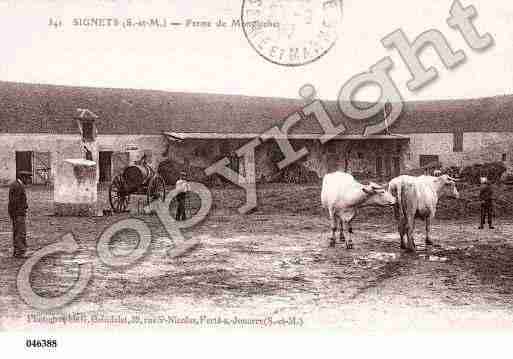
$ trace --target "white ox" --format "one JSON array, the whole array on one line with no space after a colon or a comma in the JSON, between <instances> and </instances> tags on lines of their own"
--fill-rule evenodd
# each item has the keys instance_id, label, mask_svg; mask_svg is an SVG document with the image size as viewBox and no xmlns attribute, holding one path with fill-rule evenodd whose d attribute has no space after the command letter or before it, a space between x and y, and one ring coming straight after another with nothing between
<instances>
[{"instance_id":1,"label":"white ox","mask_svg":"<svg viewBox=\"0 0 513 359\"><path fill-rule=\"evenodd\" d=\"M389 206L394 205L396 201L395 197L391 194L382 186L371 182L369 185L362 185L350 174L339 171L324 176L322 185L321 196L321 202L323 207L328 209L331 222L332 235L330 243L330 247L335 245L335 236L337 228L337 224L340 224L340 232L339 237L341 242L345 241L343 230L344 224L347 225L348 233L352 234L352 228L351 223L356 213L357 208L365 206ZM349 240L345 243L348 249L352 248L352 240L350 235Z\"/></svg>"},{"instance_id":2,"label":"white ox","mask_svg":"<svg viewBox=\"0 0 513 359\"><path fill-rule=\"evenodd\" d=\"M426 245L431 245L433 244L429 236L430 224L436 213L437 204L439 199L442 195L447 195L455 198L459 198L459 194L456 187L456 179L446 175L442 175L438 177L430 176L413 176L403 175L390 180L388 189L397 199L395 210L395 216L398 222L398 228L401 244L401 248L411 251L415 251L415 246L413 234L415 223L415 218L419 218L425 220L426 239ZM404 235L407 235L407 244L404 243Z\"/></svg>"}]
</instances>

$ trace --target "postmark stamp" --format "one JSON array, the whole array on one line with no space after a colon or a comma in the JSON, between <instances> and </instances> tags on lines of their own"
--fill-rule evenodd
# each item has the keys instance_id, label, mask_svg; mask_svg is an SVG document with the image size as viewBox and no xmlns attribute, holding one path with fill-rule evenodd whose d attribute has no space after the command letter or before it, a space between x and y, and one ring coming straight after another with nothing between
<instances>
[{"instance_id":1,"label":"postmark stamp","mask_svg":"<svg viewBox=\"0 0 513 359\"><path fill-rule=\"evenodd\" d=\"M314 62L330 51L337 41L338 35L338 28L342 19L342 0L243 0L241 19L243 31L249 43L260 56L273 63L285 66L300 66Z\"/></svg>"}]
</instances>

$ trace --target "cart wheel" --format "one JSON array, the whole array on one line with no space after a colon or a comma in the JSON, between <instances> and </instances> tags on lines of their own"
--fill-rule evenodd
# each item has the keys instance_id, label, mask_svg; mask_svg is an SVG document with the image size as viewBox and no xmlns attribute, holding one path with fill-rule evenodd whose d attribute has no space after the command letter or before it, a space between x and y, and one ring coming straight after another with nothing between
<instances>
[{"instance_id":1,"label":"cart wheel","mask_svg":"<svg viewBox=\"0 0 513 359\"><path fill-rule=\"evenodd\" d=\"M159 201L164 202L166 197L166 188L164 179L159 175L155 175L150 181L147 191L147 199L146 204L148 205L152 202L156 200L161 200Z\"/></svg>"},{"instance_id":2,"label":"cart wheel","mask_svg":"<svg viewBox=\"0 0 513 359\"><path fill-rule=\"evenodd\" d=\"M109 198L111 206L114 212L118 213L122 212L126 210L128 206L130 198L130 195L124 191L124 184L121 175L117 175L113 180L109 188Z\"/></svg>"}]
</instances>

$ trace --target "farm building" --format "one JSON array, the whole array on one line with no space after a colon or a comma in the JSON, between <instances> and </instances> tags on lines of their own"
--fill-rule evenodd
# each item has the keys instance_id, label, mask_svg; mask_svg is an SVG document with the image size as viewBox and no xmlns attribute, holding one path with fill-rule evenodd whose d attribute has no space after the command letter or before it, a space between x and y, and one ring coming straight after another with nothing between
<instances>
[{"instance_id":1,"label":"farm building","mask_svg":"<svg viewBox=\"0 0 513 359\"><path fill-rule=\"evenodd\" d=\"M234 151L274 126L280 126L288 116L298 111L308 103L303 100L123 89L87 88L0 82L0 184L6 184L21 171L29 171L33 175L26 179L33 183L50 183L58 165L67 158L91 156L99 165L99 182L108 182L128 164L128 146L133 145L144 151L154 168L165 159L180 165L203 169L225 156L230 158L231 166L244 174L247 165ZM297 149L305 147L310 151L300 164L320 176L337 168L345 168L355 173L386 178L407 170L438 162L445 166L460 166L483 160L503 161L509 170L513 166L510 137L513 132L513 123L510 117L513 112L513 95L472 100L419 102L406 103L400 117L390 128L390 134L362 136L364 126L381 120L375 117L366 123L345 118L334 101L323 103L334 124L344 123L348 130L322 146L318 139L324 133L316 119L304 118L290 130L292 146ZM256 172L253 181L270 181L278 171L277 164L282 158L275 141L266 141L255 150Z\"/></svg>"}]
</instances>

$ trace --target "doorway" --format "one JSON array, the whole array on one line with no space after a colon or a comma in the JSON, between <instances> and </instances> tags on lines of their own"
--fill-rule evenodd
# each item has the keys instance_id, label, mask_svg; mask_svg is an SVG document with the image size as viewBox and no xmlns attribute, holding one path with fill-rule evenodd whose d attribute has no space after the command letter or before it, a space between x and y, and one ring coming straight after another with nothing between
<instances>
[{"instance_id":1,"label":"doorway","mask_svg":"<svg viewBox=\"0 0 513 359\"><path fill-rule=\"evenodd\" d=\"M21 179L26 184L32 184L32 161L33 155L32 151L16 151L15 155L16 159L16 177Z\"/></svg>"},{"instance_id":2,"label":"doorway","mask_svg":"<svg viewBox=\"0 0 513 359\"><path fill-rule=\"evenodd\" d=\"M112 170L112 151L100 151L99 154L99 182L111 182Z\"/></svg>"}]
</instances>

